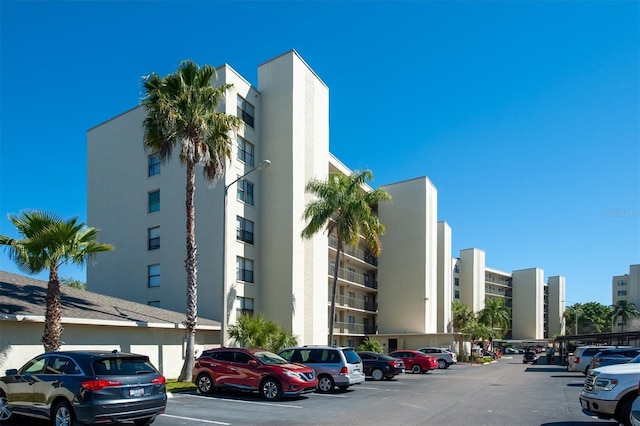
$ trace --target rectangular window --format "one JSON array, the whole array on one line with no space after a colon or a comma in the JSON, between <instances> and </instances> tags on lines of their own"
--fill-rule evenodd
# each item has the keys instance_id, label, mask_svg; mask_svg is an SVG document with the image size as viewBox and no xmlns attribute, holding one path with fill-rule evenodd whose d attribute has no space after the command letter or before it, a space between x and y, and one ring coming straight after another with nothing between
<instances>
[{"instance_id":1,"label":"rectangular window","mask_svg":"<svg viewBox=\"0 0 640 426\"><path fill-rule=\"evenodd\" d=\"M149 177L157 175L161 174L160 173L160 155L158 154L153 154L148 156L148 175Z\"/></svg>"},{"instance_id":2,"label":"rectangular window","mask_svg":"<svg viewBox=\"0 0 640 426\"><path fill-rule=\"evenodd\" d=\"M618 286L625 286L627 285L627 281L625 280L618 280L617 283Z\"/></svg>"},{"instance_id":3,"label":"rectangular window","mask_svg":"<svg viewBox=\"0 0 640 426\"><path fill-rule=\"evenodd\" d=\"M160 266L159 264L155 264L153 265L148 265L148 287L159 287L160 285Z\"/></svg>"},{"instance_id":4,"label":"rectangular window","mask_svg":"<svg viewBox=\"0 0 640 426\"><path fill-rule=\"evenodd\" d=\"M355 340L351 339L348 339L347 342L347 346L351 347L355 347Z\"/></svg>"},{"instance_id":5,"label":"rectangular window","mask_svg":"<svg viewBox=\"0 0 640 426\"><path fill-rule=\"evenodd\" d=\"M455 286L459 286L459 278L454 278L454 284Z\"/></svg>"},{"instance_id":6,"label":"rectangular window","mask_svg":"<svg viewBox=\"0 0 640 426\"><path fill-rule=\"evenodd\" d=\"M625 290L618 290L617 295L620 296L625 296L627 295L627 291Z\"/></svg>"},{"instance_id":7,"label":"rectangular window","mask_svg":"<svg viewBox=\"0 0 640 426\"><path fill-rule=\"evenodd\" d=\"M459 291L457 290L455 290L454 293L454 297L455 299L459 299L460 297Z\"/></svg>"},{"instance_id":8,"label":"rectangular window","mask_svg":"<svg viewBox=\"0 0 640 426\"><path fill-rule=\"evenodd\" d=\"M160 209L160 190L154 190L156 191L149 192L148 195L148 213L158 212Z\"/></svg>"},{"instance_id":9,"label":"rectangular window","mask_svg":"<svg viewBox=\"0 0 640 426\"><path fill-rule=\"evenodd\" d=\"M254 185L250 182L242 179L237 182L237 199L245 203L250 205L254 205Z\"/></svg>"},{"instance_id":10,"label":"rectangular window","mask_svg":"<svg viewBox=\"0 0 640 426\"><path fill-rule=\"evenodd\" d=\"M254 269L253 260L248 259L237 256L237 280L253 283L254 281Z\"/></svg>"},{"instance_id":11,"label":"rectangular window","mask_svg":"<svg viewBox=\"0 0 640 426\"><path fill-rule=\"evenodd\" d=\"M355 323L355 316L349 315L348 318L348 323L353 324Z\"/></svg>"},{"instance_id":12,"label":"rectangular window","mask_svg":"<svg viewBox=\"0 0 640 426\"><path fill-rule=\"evenodd\" d=\"M238 317L242 315L248 315L252 316L254 311L254 298L249 298L237 296L236 298L237 302L237 313Z\"/></svg>"},{"instance_id":13,"label":"rectangular window","mask_svg":"<svg viewBox=\"0 0 640 426\"><path fill-rule=\"evenodd\" d=\"M254 145L242 138L242 137L238 136L237 139L238 159L248 165L254 166Z\"/></svg>"},{"instance_id":14,"label":"rectangular window","mask_svg":"<svg viewBox=\"0 0 640 426\"><path fill-rule=\"evenodd\" d=\"M454 267L454 273L459 273L459 266L457 263Z\"/></svg>"},{"instance_id":15,"label":"rectangular window","mask_svg":"<svg viewBox=\"0 0 640 426\"><path fill-rule=\"evenodd\" d=\"M160 247L160 227L154 227L152 228L148 228L148 250L152 250L159 249Z\"/></svg>"},{"instance_id":16,"label":"rectangular window","mask_svg":"<svg viewBox=\"0 0 640 426\"><path fill-rule=\"evenodd\" d=\"M245 242L253 245L254 239L254 223L251 221L241 217L237 215L237 240Z\"/></svg>"},{"instance_id":17,"label":"rectangular window","mask_svg":"<svg viewBox=\"0 0 640 426\"><path fill-rule=\"evenodd\" d=\"M253 128L254 126L254 106L247 102L245 99L238 95L237 100L237 116L241 118L246 124Z\"/></svg>"}]
</instances>

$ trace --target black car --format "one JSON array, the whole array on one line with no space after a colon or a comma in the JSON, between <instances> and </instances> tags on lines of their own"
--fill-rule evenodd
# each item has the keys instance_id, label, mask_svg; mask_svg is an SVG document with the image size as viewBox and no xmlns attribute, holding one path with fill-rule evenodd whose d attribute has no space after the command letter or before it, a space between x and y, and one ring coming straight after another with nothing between
<instances>
[{"instance_id":1,"label":"black car","mask_svg":"<svg viewBox=\"0 0 640 426\"><path fill-rule=\"evenodd\" d=\"M603 349L592 357L589 370L592 370L596 368L611 365L626 363L630 361L637 356L640 355L640 347L625 347L621 348L611 348Z\"/></svg>"},{"instance_id":2,"label":"black car","mask_svg":"<svg viewBox=\"0 0 640 426\"><path fill-rule=\"evenodd\" d=\"M164 412L167 401L165 379L150 362L148 356L128 353L96 351L61 351L41 354L28 362L19 370L13 369L6 370L6 376L0 378L0 422L7 420L15 414L52 420L53 425L74 426L78 424L87 424L132 421L139 426L150 425L158 415Z\"/></svg>"},{"instance_id":3,"label":"black car","mask_svg":"<svg viewBox=\"0 0 640 426\"><path fill-rule=\"evenodd\" d=\"M365 351L357 352L362 360L364 373L366 377L370 377L374 380L378 381L384 379L390 380L397 375L405 372L405 366L402 360L380 353Z\"/></svg>"},{"instance_id":4,"label":"black car","mask_svg":"<svg viewBox=\"0 0 640 426\"><path fill-rule=\"evenodd\" d=\"M536 352L532 350L527 350L524 352L523 359L523 363L526 363L537 364L537 360L538 361Z\"/></svg>"}]
</instances>

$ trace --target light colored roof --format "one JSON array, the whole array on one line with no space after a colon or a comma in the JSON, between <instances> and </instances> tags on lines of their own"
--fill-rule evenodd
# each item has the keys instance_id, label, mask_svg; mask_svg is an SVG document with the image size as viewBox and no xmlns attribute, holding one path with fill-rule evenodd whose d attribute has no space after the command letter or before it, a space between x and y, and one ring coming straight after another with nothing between
<instances>
[{"instance_id":1,"label":"light colored roof","mask_svg":"<svg viewBox=\"0 0 640 426\"><path fill-rule=\"evenodd\" d=\"M61 285L62 323L126 326L142 326L164 328L183 328L185 314L105 295ZM46 300L47 282L16 274L0 271L0 321L19 321L23 320L38 321L44 321ZM220 330L220 322L198 317L198 329Z\"/></svg>"}]
</instances>

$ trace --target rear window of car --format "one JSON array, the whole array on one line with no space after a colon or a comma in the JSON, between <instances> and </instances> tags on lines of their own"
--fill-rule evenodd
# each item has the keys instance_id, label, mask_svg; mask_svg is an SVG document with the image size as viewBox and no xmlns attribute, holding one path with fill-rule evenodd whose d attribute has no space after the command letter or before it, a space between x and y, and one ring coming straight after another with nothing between
<instances>
[{"instance_id":1,"label":"rear window of car","mask_svg":"<svg viewBox=\"0 0 640 426\"><path fill-rule=\"evenodd\" d=\"M344 349L343 352L347 361L350 364L354 364L359 363L362 361L361 360L357 353L352 349Z\"/></svg>"},{"instance_id":2,"label":"rear window of car","mask_svg":"<svg viewBox=\"0 0 640 426\"><path fill-rule=\"evenodd\" d=\"M157 371L146 358L103 358L94 362L93 367L94 373L101 376L120 375L156 374Z\"/></svg>"}]
</instances>

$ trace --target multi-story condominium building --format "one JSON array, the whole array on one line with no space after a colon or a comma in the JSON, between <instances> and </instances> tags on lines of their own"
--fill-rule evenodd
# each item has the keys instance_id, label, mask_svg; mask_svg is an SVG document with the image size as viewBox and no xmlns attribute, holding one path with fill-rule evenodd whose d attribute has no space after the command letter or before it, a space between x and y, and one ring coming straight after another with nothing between
<instances>
[{"instance_id":1,"label":"multi-story condominium building","mask_svg":"<svg viewBox=\"0 0 640 426\"><path fill-rule=\"evenodd\" d=\"M640 264L629 265L629 273L624 275L613 276L612 281L612 305L616 305L619 300L625 300L635 304L635 306L640 310Z\"/></svg>"},{"instance_id":2,"label":"multi-story condominium building","mask_svg":"<svg viewBox=\"0 0 640 426\"><path fill-rule=\"evenodd\" d=\"M329 152L329 89L294 50L259 65L257 87L253 86L228 65L219 66L216 84L232 83L220 110L241 117L245 124L239 132L224 177L212 187L198 175L195 198L198 259L198 315L220 321L224 311L230 325L243 313L262 314L290 330L302 344L325 344L327 340L336 249L336 237L322 232L310 239L302 239L304 208L312 198L304 189L310 178L325 179L330 172L352 173L349 169ZM437 190L426 176L382 186L394 199L375 207L388 232L382 237L383 254L377 259L368 252L363 240L357 248L346 248L338 264L334 344L356 345L373 333L388 349L424 346L450 346L461 337L451 330L451 302L455 296L471 303L475 311L483 307L485 291L485 269L482 251L482 266L466 261L466 250L454 267L451 252L451 226L437 219ZM88 224L101 229L101 240L113 244L116 248L86 270L90 290L179 311L186 310L185 170L176 159L160 165L158 157L147 155L143 148L143 122L146 112L139 106L88 130ZM523 283L508 291L515 310L518 291L527 301L522 303L523 318L514 319L514 335L544 336L545 289L540 272L514 271L513 282ZM263 159L272 163L264 170L255 170ZM532 296L536 296L536 310L529 311Z\"/></svg>"},{"instance_id":3,"label":"multi-story condominium building","mask_svg":"<svg viewBox=\"0 0 640 426\"><path fill-rule=\"evenodd\" d=\"M538 268L519 270L508 273L485 266L485 252L475 248L460 250L460 257L453 260L454 300L459 300L468 306L475 312L479 312L484 306L484 302L487 298L503 300L503 304L511 310L511 324L504 336L508 339L547 339L564 333L562 317L565 309L565 278L561 276L549 277L545 284L543 270Z\"/></svg>"}]
</instances>

